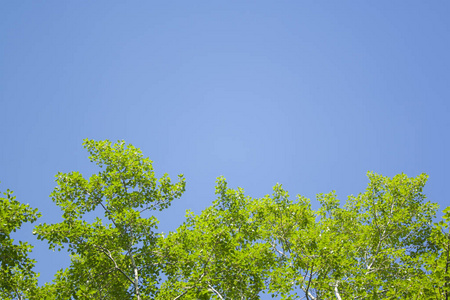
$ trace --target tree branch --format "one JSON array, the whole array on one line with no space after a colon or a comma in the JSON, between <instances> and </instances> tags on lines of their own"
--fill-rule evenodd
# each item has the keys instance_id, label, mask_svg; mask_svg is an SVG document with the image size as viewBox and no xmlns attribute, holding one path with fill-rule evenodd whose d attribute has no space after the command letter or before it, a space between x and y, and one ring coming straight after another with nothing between
<instances>
[{"instance_id":1,"label":"tree branch","mask_svg":"<svg viewBox=\"0 0 450 300\"><path fill-rule=\"evenodd\" d=\"M314 300L316 298L314 297L313 297L309 291L310 285L312 280L313 266L311 266L311 273L310 273L307 287L305 291L306 296L308 300L309 300L309 297Z\"/></svg>"},{"instance_id":2,"label":"tree branch","mask_svg":"<svg viewBox=\"0 0 450 300\"><path fill-rule=\"evenodd\" d=\"M181 294L173 299L174 300L175 300L179 299L187 293L192 287L189 287L186 291Z\"/></svg>"},{"instance_id":3,"label":"tree branch","mask_svg":"<svg viewBox=\"0 0 450 300\"><path fill-rule=\"evenodd\" d=\"M138 300L140 300L139 282L139 275L137 267L133 256L131 253L131 248L128 252L128 254L131 260L134 273L134 280L133 285L134 283L135 290L137 297Z\"/></svg>"},{"instance_id":4,"label":"tree branch","mask_svg":"<svg viewBox=\"0 0 450 300\"><path fill-rule=\"evenodd\" d=\"M107 249L99 245L93 245L96 247L108 257L113 263L115 267L115 269L122 273L130 283L134 284L133 280L118 266L116 262L112 256L111 252Z\"/></svg>"},{"instance_id":5,"label":"tree branch","mask_svg":"<svg viewBox=\"0 0 450 300\"><path fill-rule=\"evenodd\" d=\"M337 299L338 300L342 300L342 298L341 298L339 293L338 288L339 281L335 281L337 282L333 284L330 283L331 286L334 286L334 289L335 295Z\"/></svg>"},{"instance_id":6,"label":"tree branch","mask_svg":"<svg viewBox=\"0 0 450 300\"><path fill-rule=\"evenodd\" d=\"M213 288L210 284L208 284L209 288L222 300L224 299L218 291Z\"/></svg>"},{"instance_id":7,"label":"tree branch","mask_svg":"<svg viewBox=\"0 0 450 300\"><path fill-rule=\"evenodd\" d=\"M193 285L193 286L187 288L186 291L181 294L173 299L174 300L180 299L182 297L191 289L195 287L197 285ZM197 284L202 280L205 274L204 272L197 281Z\"/></svg>"}]
</instances>

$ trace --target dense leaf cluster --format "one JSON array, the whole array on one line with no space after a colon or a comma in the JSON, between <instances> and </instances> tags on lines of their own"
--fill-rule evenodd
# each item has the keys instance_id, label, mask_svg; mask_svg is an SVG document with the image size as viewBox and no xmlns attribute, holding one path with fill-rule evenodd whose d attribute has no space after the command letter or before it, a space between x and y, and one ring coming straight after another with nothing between
<instances>
[{"instance_id":1,"label":"dense leaf cluster","mask_svg":"<svg viewBox=\"0 0 450 300\"><path fill-rule=\"evenodd\" d=\"M412 179L403 174L390 178L368 172L369 184L365 192L350 197L342 204L333 193L317 195L320 209L313 210L309 199L299 196L293 201L279 183L274 187L273 194L260 198L247 197L242 189L230 189L223 177L218 178L216 188L217 200L198 215L188 211L185 222L174 232L164 235L157 232L157 220L151 211L167 209L175 198L180 198L185 189L183 175L174 184L167 175L156 179L151 160L143 156L139 149L121 142L84 140L84 145L90 154L90 159L100 167L100 173L85 178L78 172L56 174L57 186L50 197L61 208L63 221L55 224L38 224L34 232L38 239L47 241L51 249L67 249L71 256L71 266L59 271L52 282L38 287L32 261L27 254L32 248L28 243L14 243L9 234L26 222L34 222L39 216L37 211L16 201L9 190L0 201L0 249L1 265L0 298L8 299L259 299L263 293L282 299L449 299L450 208L444 208L442 221L432 223L439 206L426 200L423 190L427 177L424 173ZM97 216L93 222L86 222L87 213Z\"/></svg>"},{"instance_id":2,"label":"dense leaf cluster","mask_svg":"<svg viewBox=\"0 0 450 300\"><path fill-rule=\"evenodd\" d=\"M40 215L37 211L37 209L33 209L28 205L23 204L17 201L12 191L8 190L0 198L0 299L24 299L25 295L31 297L35 297L37 285L36 274L32 271L35 261L29 258L28 255L32 248L30 244L20 241L16 244L11 237L11 233L19 229L24 222L34 222Z\"/></svg>"}]
</instances>

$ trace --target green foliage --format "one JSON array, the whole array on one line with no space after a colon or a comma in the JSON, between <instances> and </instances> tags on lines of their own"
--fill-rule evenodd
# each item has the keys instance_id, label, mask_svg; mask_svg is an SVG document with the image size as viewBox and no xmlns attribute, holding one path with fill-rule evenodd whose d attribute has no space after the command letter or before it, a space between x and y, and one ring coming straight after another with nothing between
<instances>
[{"instance_id":1,"label":"green foliage","mask_svg":"<svg viewBox=\"0 0 450 300\"><path fill-rule=\"evenodd\" d=\"M334 192L317 195L319 209L314 210L309 199L299 196L294 201L279 183L275 186L271 195L260 198L247 197L241 188L231 190L222 176L217 179L216 190L217 199L197 216L188 210L185 222L175 231L165 235L157 233L158 220L152 215L152 211L165 209L185 191L185 180L180 174L178 182L172 183L167 174L157 180L150 160L135 147L118 142L84 140L84 145L90 154L90 159L100 167L100 172L86 179L79 173L59 173L56 177L57 186L50 196L62 211L63 222L55 224L39 224L35 230L37 238L48 242L51 250L67 249L71 256L71 266L56 273L53 282L37 289L31 261L25 256L30 247L26 244L13 245L8 234L26 221L35 221L37 212L15 201L9 192L2 199L2 270L5 274L0 286L2 298L58 299L258 299L264 293L283 299L448 299L450 292L450 235L449 230L450 208L444 209L441 222L432 223L439 206L426 200L423 190L427 177L424 173L412 179L401 173L391 178L368 172L369 183L365 192L341 202Z\"/></svg>"},{"instance_id":2,"label":"green foliage","mask_svg":"<svg viewBox=\"0 0 450 300\"><path fill-rule=\"evenodd\" d=\"M245 197L242 190L232 190L227 188L224 178L218 178L216 192L220 197L198 217L188 212L187 221L174 232L159 240L159 248L161 261L164 265L168 280L162 285L158 299L174 299L178 297L185 299L258 299L258 294L264 287L264 281L268 271L265 264L273 259L269 246L258 241L258 227L260 223L257 217L252 214L254 204L251 198Z\"/></svg>"},{"instance_id":3,"label":"green foliage","mask_svg":"<svg viewBox=\"0 0 450 300\"><path fill-rule=\"evenodd\" d=\"M39 239L48 241L51 249L60 249L66 246L70 253L72 263L68 269L60 271L52 284L47 285L44 289L58 299L130 299L134 297L141 299L151 299L157 290L156 286L159 275L159 267L153 250L158 237L155 232L158 222L150 211L166 209L173 199L180 197L185 188L184 178L180 174L178 183L173 183L166 173L160 180L155 177L151 161L143 156L140 150L123 142L112 144L108 141L99 141L85 140L84 145L90 154L90 160L98 165L103 170L86 180L79 172L59 173L56 177L57 186L51 195L55 203L62 209L64 221L57 224L39 224L35 232ZM95 222L90 223L83 219L86 214L92 212L96 214Z\"/></svg>"},{"instance_id":4,"label":"green foliage","mask_svg":"<svg viewBox=\"0 0 450 300\"><path fill-rule=\"evenodd\" d=\"M32 209L29 205L22 204L13 196L13 192L8 189L4 194L4 198L0 196L0 287L0 299L23 299L35 296L37 283L37 275L32 271L35 261L29 258L28 255L32 248L30 244L20 241L16 244L11 237L11 233L19 229L24 222L34 222L40 215L36 209Z\"/></svg>"},{"instance_id":5,"label":"green foliage","mask_svg":"<svg viewBox=\"0 0 450 300\"><path fill-rule=\"evenodd\" d=\"M186 222L175 232L160 240L161 259L169 278L161 288L160 299L174 299L178 297L196 299L208 294L208 299L258 299L261 293L268 293L283 299L331 299L372 299L399 298L406 299L443 298L448 288L448 258L449 240L447 223L442 222L437 227L431 223L438 206L426 201L422 191L428 176L423 174L415 178L408 178L404 173L391 178L369 173L369 185L365 193L352 197L342 206L334 193L318 195L317 199L321 206L317 211L312 210L308 199L298 196L296 201L290 200L287 192L279 185L274 186L274 194L258 200L245 196L242 189L229 189L224 178L218 178L216 190L218 199L198 216L188 213ZM443 218L448 221L448 208Z\"/></svg>"}]
</instances>

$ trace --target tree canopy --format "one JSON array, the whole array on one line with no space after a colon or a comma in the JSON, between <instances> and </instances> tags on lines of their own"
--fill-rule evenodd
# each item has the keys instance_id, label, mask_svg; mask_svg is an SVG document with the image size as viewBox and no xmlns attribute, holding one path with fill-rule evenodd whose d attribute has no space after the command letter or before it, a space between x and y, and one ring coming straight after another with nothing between
<instances>
[{"instance_id":1,"label":"tree canopy","mask_svg":"<svg viewBox=\"0 0 450 300\"><path fill-rule=\"evenodd\" d=\"M279 183L273 189L273 194L260 198L248 197L241 188L229 188L224 177L218 177L216 184L216 200L198 215L188 210L185 222L174 231L164 235L158 231L158 221L152 212L168 209L172 201L181 197L185 189L185 180L182 174L174 183L167 174L157 179L150 160L137 148L124 142L96 141L86 139L83 144L90 155L90 160L98 165L99 172L87 178L78 172L56 174L56 187L50 196L62 212L63 221L55 224L37 224L33 232L39 240L47 241L50 249L66 249L70 256L70 266L57 272L52 282L39 286L33 267L35 262L27 256L33 246L26 242L14 242L10 235L25 222L35 222L40 215L37 210L17 201L9 189L0 200L0 298L5 299L258 299L265 293L281 299L448 299L450 292L449 254L450 250L450 207L442 210L442 221L434 220L439 208L437 204L427 201L423 191L427 178L425 173L412 179L401 173L391 178L368 172L368 188L356 196L349 196L345 202L338 200L335 192L316 195L321 208L314 210L309 199L298 195L294 200ZM96 216L94 221L88 222L87 214Z\"/></svg>"}]
</instances>

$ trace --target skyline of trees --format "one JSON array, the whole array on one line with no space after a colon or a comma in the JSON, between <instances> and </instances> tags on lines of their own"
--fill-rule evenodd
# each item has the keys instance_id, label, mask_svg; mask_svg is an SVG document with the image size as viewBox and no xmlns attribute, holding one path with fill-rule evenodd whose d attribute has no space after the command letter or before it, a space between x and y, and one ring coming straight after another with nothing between
<instances>
[{"instance_id":1,"label":"skyline of trees","mask_svg":"<svg viewBox=\"0 0 450 300\"><path fill-rule=\"evenodd\" d=\"M425 173L412 179L401 173L391 178L368 172L369 183L366 190L341 202L334 192L316 195L321 207L317 210L312 209L310 200L299 195L294 201L279 183L273 189L273 194L260 198L248 197L241 188L229 188L224 177L219 177L216 182L216 200L198 215L188 211L185 222L174 231L164 235L158 232L158 221L151 211L167 210L173 200L180 198L185 190L185 180L182 174L174 183L166 173L160 179L155 176L151 160L145 158L139 149L124 142L97 141L85 139L83 144L100 171L86 179L80 172L57 173L57 186L50 196L62 212L63 222L37 225L33 232L39 240L46 241L52 250L65 249L70 255L70 266L57 272L53 281L41 286L37 283L37 274L33 271L34 261L27 256L33 247L27 242L13 242L10 235L25 222L34 222L41 216L38 211L16 200L11 191L7 191L1 199L0 216L0 247L1 267L0 296L4 299L258 299L264 294L283 299L449 299L450 208L444 208L442 220L435 222L438 205L426 200L423 190L428 177ZM87 213L96 215L94 222L88 222L85 217Z\"/></svg>"}]
</instances>

